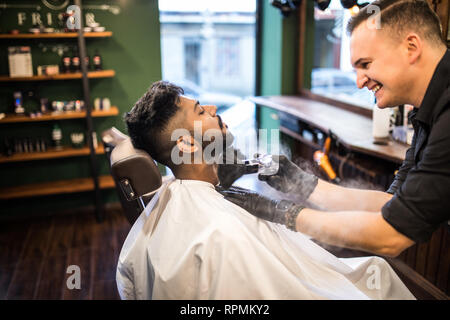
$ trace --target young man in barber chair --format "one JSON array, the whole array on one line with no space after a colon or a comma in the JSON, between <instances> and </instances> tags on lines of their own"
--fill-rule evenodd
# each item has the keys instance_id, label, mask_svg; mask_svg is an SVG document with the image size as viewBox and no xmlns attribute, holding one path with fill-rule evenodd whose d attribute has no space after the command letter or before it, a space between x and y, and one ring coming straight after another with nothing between
<instances>
[{"instance_id":1,"label":"young man in barber chair","mask_svg":"<svg viewBox=\"0 0 450 320\"><path fill-rule=\"evenodd\" d=\"M181 88L169 83L161 81L153 84L125 117L131 139L135 148L146 150L156 161L169 167L176 178L163 185L133 225L122 248L118 263L116 279L121 299L391 299L413 299L412 295L385 261L377 257L350 259L339 259L315 244L302 234L288 230L285 226L259 219L233 203L226 200L214 187L219 183L216 162L221 151L230 134L218 115L215 106L202 106L198 101L185 97ZM378 271L376 276L371 272L374 268Z\"/></svg>"}]
</instances>

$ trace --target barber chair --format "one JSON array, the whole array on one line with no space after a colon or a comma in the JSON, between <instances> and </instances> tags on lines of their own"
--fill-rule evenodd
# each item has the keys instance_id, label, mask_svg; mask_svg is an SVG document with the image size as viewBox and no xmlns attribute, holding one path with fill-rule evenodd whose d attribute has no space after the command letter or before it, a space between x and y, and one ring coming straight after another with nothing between
<instances>
[{"instance_id":1,"label":"barber chair","mask_svg":"<svg viewBox=\"0 0 450 320\"><path fill-rule=\"evenodd\" d=\"M102 133L102 141L104 145L106 155L110 163L110 168L111 174L115 182L117 192L126 217L130 224L133 224L162 184L162 178L158 168L155 162L148 153L142 150L134 148L129 137L114 127Z\"/></svg>"}]
</instances>

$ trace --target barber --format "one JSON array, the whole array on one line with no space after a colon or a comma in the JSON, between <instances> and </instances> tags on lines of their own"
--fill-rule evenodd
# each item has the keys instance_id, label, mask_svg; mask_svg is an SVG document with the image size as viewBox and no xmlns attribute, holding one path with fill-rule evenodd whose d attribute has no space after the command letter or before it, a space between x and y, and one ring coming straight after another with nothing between
<instances>
[{"instance_id":1,"label":"barber","mask_svg":"<svg viewBox=\"0 0 450 320\"><path fill-rule=\"evenodd\" d=\"M368 19L373 18L373 12L365 8L349 22L348 30L351 35L351 49L352 63L357 73L357 86L374 91L380 108L393 107L404 104L416 106L410 115L414 130L414 138L401 167L387 192L351 189L328 183L304 171L284 156L274 156L280 167L276 174L268 177L259 175L259 179L265 181L272 187L282 192L295 194L324 210L317 210L304 207L286 200L276 201L245 189L234 187L220 192L229 200L239 205L259 218L283 224L289 228L306 234L324 243L366 251L381 255L394 257L413 244L428 241L435 230L450 219L450 52L442 38L439 19L425 1L390 1L382 0L371 3L380 8L381 28L374 28Z\"/></svg>"}]
</instances>

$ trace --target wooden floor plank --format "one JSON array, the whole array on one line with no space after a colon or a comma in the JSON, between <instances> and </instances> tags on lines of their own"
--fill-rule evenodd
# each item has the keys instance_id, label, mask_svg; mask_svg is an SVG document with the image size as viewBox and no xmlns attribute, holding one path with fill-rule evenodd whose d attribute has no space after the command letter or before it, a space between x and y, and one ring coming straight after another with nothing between
<instances>
[{"instance_id":1,"label":"wooden floor plank","mask_svg":"<svg viewBox=\"0 0 450 320\"><path fill-rule=\"evenodd\" d=\"M104 223L97 223L93 212L86 212L82 214L50 217L21 222L12 222L0 225L0 299L118 299L115 277L118 256L125 237L130 227L121 210L114 209L110 212L106 212ZM81 289L68 290L66 283L69 276L66 272L69 265L79 265L81 272Z\"/></svg>"},{"instance_id":2,"label":"wooden floor plank","mask_svg":"<svg viewBox=\"0 0 450 320\"><path fill-rule=\"evenodd\" d=\"M30 223L23 221L18 222L0 223L0 266L5 266L17 263L24 246L26 238L28 234Z\"/></svg>"},{"instance_id":3,"label":"wooden floor plank","mask_svg":"<svg viewBox=\"0 0 450 320\"><path fill-rule=\"evenodd\" d=\"M7 292L6 299L21 300L28 300L34 298L35 291L39 282L40 273L43 263L44 262L40 259L33 258L35 259L25 259L20 261L16 266L10 283Z\"/></svg>"},{"instance_id":4,"label":"wooden floor plank","mask_svg":"<svg viewBox=\"0 0 450 320\"><path fill-rule=\"evenodd\" d=\"M30 223L22 221L13 221L15 222L4 223L0 224L0 299L6 299L7 297L8 290L10 286L19 260L23 250L29 233Z\"/></svg>"},{"instance_id":5,"label":"wooden floor plank","mask_svg":"<svg viewBox=\"0 0 450 320\"><path fill-rule=\"evenodd\" d=\"M5 300L7 297L7 292L11 282L15 269L15 263L14 265L4 266L0 266L0 300Z\"/></svg>"},{"instance_id":6,"label":"wooden floor plank","mask_svg":"<svg viewBox=\"0 0 450 320\"><path fill-rule=\"evenodd\" d=\"M62 297L66 300L83 300L92 299L92 286L93 282L92 273L93 265L92 252L92 248L73 248L71 249L66 262L66 266L75 265L80 268L80 289L69 289L66 284L68 278L71 274L66 275L63 287L63 292Z\"/></svg>"},{"instance_id":7,"label":"wooden floor plank","mask_svg":"<svg viewBox=\"0 0 450 320\"><path fill-rule=\"evenodd\" d=\"M66 271L68 266L67 264L67 260L72 244L75 225L75 216L63 216L61 217L55 216L52 220L53 229L52 238L50 242L47 254L41 272L40 281L35 293L35 299L61 299L63 292L63 286L65 286L65 280L67 276Z\"/></svg>"},{"instance_id":8,"label":"wooden floor plank","mask_svg":"<svg viewBox=\"0 0 450 320\"><path fill-rule=\"evenodd\" d=\"M88 248L92 247L94 241L93 236L94 238L94 230L97 224L95 218L93 214L85 214L83 215L79 215L75 217L74 225L74 229L71 248L75 248L79 249Z\"/></svg>"},{"instance_id":9,"label":"wooden floor plank","mask_svg":"<svg viewBox=\"0 0 450 320\"><path fill-rule=\"evenodd\" d=\"M92 245L94 264L94 276L96 280L115 280L115 268L112 266L116 266L117 246L115 234L116 231L113 224L113 212L108 212L108 217L93 230L94 234Z\"/></svg>"},{"instance_id":10,"label":"wooden floor plank","mask_svg":"<svg viewBox=\"0 0 450 320\"><path fill-rule=\"evenodd\" d=\"M29 231L26 241L24 245L24 249L21 254L20 260L39 259L41 260L45 258L49 246L51 241L52 233L53 229L52 225L51 220L47 221L35 221Z\"/></svg>"},{"instance_id":11,"label":"wooden floor plank","mask_svg":"<svg viewBox=\"0 0 450 320\"><path fill-rule=\"evenodd\" d=\"M67 266L67 260L66 255L57 254L46 258L43 264L39 284L35 291L34 299L48 299L57 300L62 299L63 289L66 284L67 272L66 274Z\"/></svg>"},{"instance_id":12,"label":"wooden floor plank","mask_svg":"<svg viewBox=\"0 0 450 320\"><path fill-rule=\"evenodd\" d=\"M54 217L52 220L53 226L53 232L52 237L48 251L48 257L56 256L60 255L67 256L68 252L72 246L74 236L75 228L75 217L71 215L71 216Z\"/></svg>"},{"instance_id":13,"label":"wooden floor plank","mask_svg":"<svg viewBox=\"0 0 450 320\"><path fill-rule=\"evenodd\" d=\"M6 296L7 299L33 299L36 290L40 280L41 271L48 249L52 233L52 223L47 221L35 221L29 229L23 248L15 268Z\"/></svg>"}]
</instances>

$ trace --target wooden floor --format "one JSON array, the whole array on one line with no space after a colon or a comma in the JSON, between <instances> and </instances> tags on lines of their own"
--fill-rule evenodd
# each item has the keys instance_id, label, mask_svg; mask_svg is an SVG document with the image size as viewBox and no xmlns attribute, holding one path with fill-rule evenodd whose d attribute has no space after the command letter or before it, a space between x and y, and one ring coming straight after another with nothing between
<instances>
[{"instance_id":1,"label":"wooden floor","mask_svg":"<svg viewBox=\"0 0 450 320\"><path fill-rule=\"evenodd\" d=\"M131 227L118 205L115 209L110 209L105 212L105 220L101 223L97 223L93 212L85 212L74 215L56 215L46 218L36 218L20 221L0 223L0 299L119 299L116 286L115 275L118 257L124 241ZM448 297L403 263L390 259L390 264L415 296L419 299L448 299ZM81 288L69 290L66 283L71 274L66 273L69 265L76 265L80 267L81 273ZM325 249L341 257L349 257L354 256L352 251L326 245Z\"/></svg>"},{"instance_id":2,"label":"wooden floor","mask_svg":"<svg viewBox=\"0 0 450 320\"><path fill-rule=\"evenodd\" d=\"M119 299L115 279L116 266L121 247L130 228L129 224L119 209L105 211L105 220L101 223L96 222L93 212L87 212L75 215L54 216L46 218L36 218L31 221L11 222L1 222L0 227L0 299ZM81 288L69 290L65 282L71 274L66 273L69 265L76 265L80 267L81 273Z\"/></svg>"}]
</instances>

